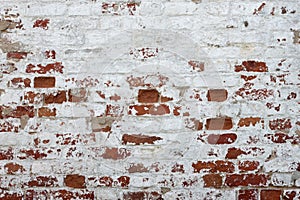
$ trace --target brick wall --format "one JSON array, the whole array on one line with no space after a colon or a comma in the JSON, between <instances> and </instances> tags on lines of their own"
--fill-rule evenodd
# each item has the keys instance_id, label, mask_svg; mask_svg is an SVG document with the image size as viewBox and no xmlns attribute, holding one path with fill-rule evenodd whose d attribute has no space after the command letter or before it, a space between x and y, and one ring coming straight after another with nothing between
<instances>
[{"instance_id":1,"label":"brick wall","mask_svg":"<svg viewBox=\"0 0 300 200\"><path fill-rule=\"evenodd\" d=\"M260 1L176 0L122 1L80 0L76 1L62 0L2 0L0 7L0 100L0 199L123 199L127 200L154 199L291 200L300 198L300 114L299 86L300 82L300 5L298 0L278 1Z\"/></svg>"}]
</instances>

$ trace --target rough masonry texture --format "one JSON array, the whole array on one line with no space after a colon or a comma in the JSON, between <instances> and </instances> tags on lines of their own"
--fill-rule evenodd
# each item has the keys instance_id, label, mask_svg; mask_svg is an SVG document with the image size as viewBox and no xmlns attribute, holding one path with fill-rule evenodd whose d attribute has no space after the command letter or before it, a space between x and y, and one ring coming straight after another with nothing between
<instances>
[{"instance_id":1,"label":"rough masonry texture","mask_svg":"<svg viewBox=\"0 0 300 200\"><path fill-rule=\"evenodd\" d=\"M298 0L279 0L269 1L247 0L118 0L114 1L108 0L1 0L0 7L0 200L58 199L159 200L190 200L300 200L300 5Z\"/></svg>"}]
</instances>

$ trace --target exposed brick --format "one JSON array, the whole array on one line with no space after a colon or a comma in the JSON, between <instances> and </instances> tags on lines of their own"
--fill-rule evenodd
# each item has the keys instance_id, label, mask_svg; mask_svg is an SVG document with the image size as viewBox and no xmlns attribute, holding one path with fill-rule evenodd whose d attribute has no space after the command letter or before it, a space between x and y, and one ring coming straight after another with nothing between
<instances>
[{"instance_id":1,"label":"exposed brick","mask_svg":"<svg viewBox=\"0 0 300 200\"><path fill-rule=\"evenodd\" d=\"M285 143L290 142L292 144L299 144L300 140L300 136L296 135L289 135L285 133L277 133L273 134L267 134L263 136L275 143Z\"/></svg>"},{"instance_id":2,"label":"exposed brick","mask_svg":"<svg viewBox=\"0 0 300 200\"><path fill-rule=\"evenodd\" d=\"M266 63L257 61L244 61L243 60L242 65L239 65L235 66L235 71L238 72L242 71L253 72L267 72L268 70L268 66L267 68Z\"/></svg>"},{"instance_id":3,"label":"exposed brick","mask_svg":"<svg viewBox=\"0 0 300 200\"><path fill-rule=\"evenodd\" d=\"M238 166L239 170L244 171L250 171L257 170L259 166L259 162L257 161L240 161Z\"/></svg>"},{"instance_id":4,"label":"exposed brick","mask_svg":"<svg viewBox=\"0 0 300 200\"><path fill-rule=\"evenodd\" d=\"M50 59L51 58L52 59L56 59L56 54L55 50L46 50L45 53L45 58Z\"/></svg>"},{"instance_id":5,"label":"exposed brick","mask_svg":"<svg viewBox=\"0 0 300 200\"><path fill-rule=\"evenodd\" d=\"M138 102L143 103L154 103L158 102L159 98L159 93L158 91L154 89L148 90L141 89L140 91L139 89L138 98Z\"/></svg>"},{"instance_id":6,"label":"exposed brick","mask_svg":"<svg viewBox=\"0 0 300 200\"><path fill-rule=\"evenodd\" d=\"M229 148L226 155L226 159L235 159L239 156L244 154L245 155L248 153L246 152L243 150L242 150L239 148L231 147L233 148Z\"/></svg>"},{"instance_id":7,"label":"exposed brick","mask_svg":"<svg viewBox=\"0 0 300 200\"><path fill-rule=\"evenodd\" d=\"M0 199L22 199L26 200L43 199L83 200L106 199L177 199L184 200L193 199L258 200L271 199L294 200L300 198L300 165L298 148L300 144L299 95L300 78L298 49L300 44L299 15L298 1L240 1L176 0L154 1L129 0L107 1L91 0L71 1L3 0L0 7L0 86ZM233 20L227 20L228 10Z\"/></svg>"},{"instance_id":8,"label":"exposed brick","mask_svg":"<svg viewBox=\"0 0 300 200\"><path fill-rule=\"evenodd\" d=\"M25 155L19 155L18 158L22 160L30 158L32 158L36 160L46 158L47 156L48 155L44 152L39 150L29 149L22 149L19 151Z\"/></svg>"},{"instance_id":9,"label":"exposed brick","mask_svg":"<svg viewBox=\"0 0 300 200\"><path fill-rule=\"evenodd\" d=\"M104 176L106 177L100 177L99 180L99 185L101 186L112 187L113 183L114 180L110 177Z\"/></svg>"},{"instance_id":10,"label":"exposed brick","mask_svg":"<svg viewBox=\"0 0 300 200\"><path fill-rule=\"evenodd\" d=\"M22 200L23 198L23 194L21 192L13 191L7 191L3 190L0 192L1 200Z\"/></svg>"},{"instance_id":11,"label":"exposed brick","mask_svg":"<svg viewBox=\"0 0 300 200\"><path fill-rule=\"evenodd\" d=\"M9 148L5 150L3 149L0 150L0 160L12 160L14 158L13 153L13 152L12 148Z\"/></svg>"},{"instance_id":12,"label":"exposed brick","mask_svg":"<svg viewBox=\"0 0 300 200\"><path fill-rule=\"evenodd\" d=\"M247 186L267 186L268 176L264 174L228 174L227 176L226 174L225 185L226 185L230 187Z\"/></svg>"},{"instance_id":13,"label":"exposed brick","mask_svg":"<svg viewBox=\"0 0 300 200\"><path fill-rule=\"evenodd\" d=\"M50 176L38 176L33 178L25 184L29 186L30 187L54 187L58 186L58 181L56 177Z\"/></svg>"},{"instance_id":14,"label":"exposed brick","mask_svg":"<svg viewBox=\"0 0 300 200\"><path fill-rule=\"evenodd\" d=\"M10 175L21 173L25 171L26 171L22 165L15 163L11 162L6 164L5 163L4 168L7 174L12 174Z\"/></svg>"},{"instance_id":15,"label":"exposed brick","mask_svg":"<svg viewBox=\"0 0 300 200\"><path fill-rule=\"evenodd\" d=\"M215 118L207 119L206 122L206 129L209 130L228 130L232 128L233 126L232 119L227 117L223 118Z\"/></svg>"},{"instance_id":16,"label":"exposed brick","mask_svg":"<svg viewBox=\"0 0 300 200\"><path fill-rule=\"evenodd\" d=\"M126 176L121 176L117 179L121 187L128 187L128 186L130 183L130 177Z\"/></svg>"},{"instance_id":17,"label":"exposed brick","mask_svg":"<svg viewBox=\"0 0 300 200\"><path fill-rule=\"evenodd\" d=\"M44 102L47 104L57 103L58 104L62 104L62 103L67 101L66 98L67 98L66 95L66 91L57 91L56 93L48 94L44 94Z\"/></svg>"},{"instance_id":18,"label":"exposed brick","mask_svg":"<svg viewBox=\"0 0 300 200\"><path fill-rule=\"evenodd\" d=\"M291 128L292 128L291 122L290 119L277 119L273 120L270 120L269 122L269 126L271 130L287 130Z\"/></svg>"},{"instance_id":19,"label":"exposed brick","mask_svg":"<svg viewBox=\"0 0 300 200\"><path fill-rule=\"evenodd\" d=\"M125 134L122 136L122 140L123 144L132 143L137 145L144 144L155 144L153 143L159 140L162 140L162 138L154 136L150 136L144 135L138 134L140 135L135 134L129 135L130 134Z\"/></svg>"},{"instance_id":20,"label":"exposed brick","mask_svg":"<svg viewBox=\"0 0 300 200\"><path fill-rule=\"evenodd\" d=\"M107 2L103 2L102 5L102 13L104 14L108 14L119 15L124 13L125 14L130 15L134 15L134 14L139 6L140 6L140 2L138 1L120 1L122 2L113 3Z\"/></svg>"},{"instance_id":21,"label":"exposed brick","mask_svg":"<svg viewBox=\"0 0 300 200\"><path fill-rule=\"evenodd\" d=\"M235 142L237 138L237 135L233 133L229 133L225 134L210 134L207 138L207 142L210 144L231 144Z\"/></svg>"},{"instance_id":22,"label":"exposed brick","mask_svg":"<svg viewBox=\"0 0 300 200\"><path fill-rule=\"evenodd\" d=\"M257 117L250 117L248 118L243 118L239 120L238 126L241 127L245 127L243 126L249 127L250 125L254 126L261 121L261 118Z\"/></svg>"},{"instance_id":23,"label":"exposed brick","mask_svg":"<svg viewBox=\"0 0 300 200\"><path fill-rule=\"evenodd\" d=\"M123 197L124 200L141 200L148 199L159 200L163 199L161 194L157 192L137 191L139 192L124 192Z\"/></svg>"},{"instance_id":24,"label":"exposed brick","mask_svg":"<svg viewBox=\"0 0 300 200\"><path fill-rule=\"evenodd\" d=\"M56 116L56 110L55 108L51 109L46 107L41 107L43 108L39 108L38 111L38 116L41 117L49 117L53 116L52 117Z\"/></svg>"},{"instance_id":25,"label":"exposed brick","mask_svg":"<svg viewBox=\"0 0 300 200\"><path fill-rule=\"evenodd\" d=\"M41 28L47 30L48 29L48 25L50 21L49 19L39 19L35 21L33 27L34 28Z\"/></svg>"},{"instance_id":26,"label":"exposed brick","mask_svg":"<svg viewBox=\"0 0 300 200\"><path fill-rule=\"evenodd\" d=\"M83 102L87 101L87 91L83 88L78 88L76 89L70 89L68 92L68 97L70 102Z\"/></svg>"},{"instance_id":27,"label":"exposed brick","mask_svg":"<svg viewBox=\"0 0 300 200\"><path fill-rule=\"evenodd\" d=\"M102 155L103 158L106 159L118 160L119 159L124 159L130 156L131 154L132 153L128 150L123 148L120 149L116 148L109 148L107 147Z\"/></svg>"},{"instance_id":28,"label":"exposed brick","mask_svg":"<svg viewBox=\"0 0 300 200\"><path fill-rule=\"evenodd\" d=\"M42 94L33 92L31 91L27 92L24 95L24 101L25 99L28 103L33 104L37 104L42 102L43 98Z\"/></svg>"},{"instance_id":29,"label":"exposed brick","mask_svg":"<svg viewBox=\"0 0 300 200\"><path fill-rule=\"evenodd\" d=\"M259 196L259 193L257 189L249 189L245 190L239 190L238 195L238 200L258 200Z\"/></svg>"},{"instance_id":30,"label":"exposed brick","mask_svg":"<svg viewBox=\"0 0 300 200\"><path fill-rule=\"evenodd\" d=\"M282 191L280 190L261 190L260 195L260 200L279 200L281 199Z\"/></svg>"},{"instance_id":31,"label":"exposed brick","mask_svg":"<svg viewBox=\"0 0 300 200\"><path fill-rule=\"evenodd\" d=\"M0 132L13 132L18 133L20 128L20 125L18 124L14 124L8 121L1 123L0 124Z\"/></svg>"},{"instance_id":32,"label":"exposed brick","mask_svg":"<svg viewBox=\"0 0 300 200\"><path fill-rule=\"evenodd\" d=\"M31 80L28 78L13 78L8 84L15 88L22 88L31 87Z\"/></svg>"},{"instance_id":33,"label":"exposed brick","mask_svg":"<svg viewBox=\"0 0 300 200\"><path fill-rule=\"evenodd\" d=\"M223 89L210 89L209 91L208 89L207 96L208 101L212 101L221 102L226 100L228 96L228 94L227 90Z\"/></svg>"},{"instance_id":34,"label":"exposed brick","mask_svg":"<svg viewBox=\"0 0 300 200\"><path fill-rule=\"evenodd\" d=\"M85 176L80 175L76 174L70 174L72 175L68 175L64 178L64 182L66 186L74 188L85 188Z\"/></svg>"},{"instance_id":35,"label":"exposed brick","mask_svg":"<svg viewBox=\"0 0 300 200\"><path fill-rule=\"evenodd\" d=\"M197 163L193 163L192 166L194 168L194 172L207 172L211 173L220 172L225 172L230 173L234 172L235 168L233 163L228 161L224 161L218 160L216 161L198 161Z\"/></svg>"},{"instance_id":36,"label":"exposed brick","mask_svg":"<svg viewBox=\"0 0 300 200\"><path fill-rule=\"evenodd\" d=\"M35 77L34 80L34 88L50 88L55 87L55 77Z\"/></svg>"},{"instance_id":37,"label":"exposed brick","mask_svg":"<svg viewBox=\"0 0 300 200\"><path fill-rule=\"evenodd\" d=\"M26 52L8 52L7 55L7 59L14 59L18 60L26 58L28 53Z\"/></svg>"},{"instance_id":38,"label":"exposed brick","mask_svg":"<svg viewBox=\"0 0 300 200\"><path fill-rule=\"evenodd\" d=\"M17 106L16 108L12 108L7 106L0 106L0 117L1 119L6 118L21 118L23 116L28 116L29 118L33 118L35 115L34 107L32 106Z\"/></svg>"},{"instance_id":39,"label":"exposed brick","mask_svg":"<svg viewBox=\"0 0 300 200\"><path fill-rule=\"evenodd\" d=\"M95 199L95 195L93 191L84 190L78 191L59 190L58 190L56 191L51 191L51 192L50 196L54 199L61 199L65 200L72 199L78 199L93 200Z\"/></svg>"},{"instance_id":40,"label":"exposed brick","mask_svg":"<svg viewBox=\"0 0 300 200\"><path fill-rule=\"evenodd\" d=\"M175 164L172 168L171 172L175 173L176 172L184 173L185 172L184 167L184 165L179 164Z\"/></svg>"},{"instance_id":41,"label":"exposed brick","mask_svg":"<svg viewBox=\"0 0 300 200\"><path fill-rule=\"evenodd\" d=\"M208 187L219 188L221 187L223 183L222 176L218 174L206 174L208 175L204 175L203 178L204 183L204 187Z\"/></svg>"},{"instance_id":42,"label":"exposed brick","mask_svg":"<svg viewBox=\"0 0 300 200\"><path fill-rule=\"evenodd\" d=\"M61 62L56 62L54 63L50 63L44 66L40 64L35 65L31 64L28 64L26 68L26 73L34 73L43 74L56 72L59 73L63 73L63 69L64 67Z\"/></svg>"}]
</instances>

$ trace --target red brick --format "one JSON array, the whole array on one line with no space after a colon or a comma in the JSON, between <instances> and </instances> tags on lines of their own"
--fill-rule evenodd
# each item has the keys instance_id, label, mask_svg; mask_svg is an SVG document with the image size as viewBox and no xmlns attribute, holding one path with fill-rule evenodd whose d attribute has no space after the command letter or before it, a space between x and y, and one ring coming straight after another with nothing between
<instances>
[{"instance_id":1,"label":"red brick","mask_svg":"<svg viewBox=\"0 0 300 200\"><path fill-rule=\"evenodd\" d=\"M74 188L85 188L85 176L80 175L76 174L70 174L72 175L68 175L64 178L64 182L66 186Z\"/></svg>"},{"instance_id":2,"label":"red brick","mask_svg":"<svg viewBox=\"0 0 300 200\"><path fill-rule=\"evenodd\" d=\"M8 52L7 55L7 59L13 59L18 60L26 58L28 53L26 52Z\"/></svg>"},{"instance_id":3,"label":"red brick","mask_svg":"<svg viewBox=\"0 0 300 200\"><path fill-rule=\"evenodd\" d=\"M7 122L0 123L0 132L13 132L18 133L20 128L20 125L16 124L6 121Z\"/></svg>"},{"instance_id":4,"label":"red brick","mask_svg":"<svg viewBox=\"0 0 300 200\"><path fill-rule=\"evenodd\" d=\"M237 138L237 135L233 133L228 133L224 134L210 134L207 138L208 143L211 144L231 144L235 142Z\"/></svg>"},{"instance_id":5,"label":"red brick","mask_svg":"<svg viewBox=\"0 0 300 200\"><path fill-rule=\"evenodd\" d=\"M261 190L260 195L260 200L279 200L281 199L282 191L280 190Z\"/></svg>"},{"instance_id":6,"label":"red brick","mask_svg":"<svg viewBox=\"0 0 300 200\"><path fill-rule=\"evenodd\" d=\"M300 140L300 137L296 135L295 136L293 135L289 135L285 133L277 133L273 134L267 134L263 136L271 140L272 142L277 143L287 143L289 141L293 144L298 144Z\"/></svg>"},{"instance_id":7,"label":"red brick","mask_svg":"<svg viewBox=\"0 0 300 200\"><path fill-rule=\"evenodd\" d=\"M29 189L31 190L26 190L26 195L25 200L33 200L37 198L38 197L40 199L47 199L49 195L49 191L45 190L37 190Z\"/></svg>"},{"instance_id":8,"label":"red brick","mask_svg":"<svg viewBox=\"0 0 300 200\"><path fill-rule=\"evenodd\" d=\"M0 117L1 119L6 118L21 118L23 116L27 116L31 118L33 118L35 115L34 107L32 106L17 106L16 108L12 108L7 106L0 106Z\"/></svg>"},{"instance_id":9,"label":"red brick","mask_svg":"<svg viewBox=\"0 0 300 200\"><path fill-rule=\"evenodd\" d=\"M22 200L23 198L23 194L20 192L13 191L9 191L1 190L0 192L1 200Z\"/></svg>"},{"instance_id":10,"label":"red brick","mask_svg":"<svg viewBox=\"0 0 300 200\"><path fill-rule=\"evenodd\" d=\"M174 98L170 97L161 96L160 100L162 103L172 101L173 99Z\"/></svg>"},{"instance_id":11,"label":"red brick","mask_svg":"<svg viewBox=\"0 0 300 200\"><path fill-rule=\"evenodd\" d=\"M51 109L47 107L41 107L43 108L39 108L38 111L38 116L41 117L47 117L56 116L56 110L55 108Z\"/></svg>"},{"instance_id":12,"label":"red brick","mask_svg":"<svg viewBox=\"0 0 300 200\"><path fill-rule=\"evenodd\" d=\"M207 97L208 101L212 101L221 102L226 100L228 96L228 94L227 90L223 89L210 89L209 91L208 89Z\"/></svg>"},{"instance_id":13,"label":"red brick","mask_svg":"<svg viewBox=\"0 0 300 200\"><path fill-rule=\"evenodd\" d=\"M133 135L125 134L122 137L122 142L123 144L132 143L137 145L144 144L155 144L153 143L159 140L163 140L162 139L161 137L152 136L132 134Z\"/></svg>"},{"instance_id":14,"label":"red brick","mask_svg":"<svg viewBox=\"0 0 300 200\"><path fill-rule=\"evenodd\" d=\"M43 29L46 30L48 29L48 25L50 21L49 19L40 19L36 20L33 26L33 28L38 28L38 27Z\"/></svg>"},{"instance_id":15,"label":"red brick","mask_svg":"<svg viewBox=\"0 0 300 200\"><path fill-rule=\"evenodd\" d=\"M55 191L51 191L51 195L49 196L53 197L49 199L60 199L64 200L79 199L90 200L94 200L95 198L94 192L92 191L85 190L77 191L59 190Z\"/></svg>"},{"instance_id":16,"label":"red brick","mask_svg":"<svg viewBox=\"0 0 300 200\"><path fill-rule=\"evenodd\" d=\"M35 77L34 80L34 88L50 88L55 87L55 77Z\"/></svg>"},{"instance_id":17,"label":"red brick","mask_svg":"<svg viewBox=\"0 0 300 200\"><path fill-rule=\"evenodd\" d=\"M254 79L258 77L256 76L249 76L241 75L241 78L245 80L243 81L249 81Z\"/></svg>"},{"instance_id":18,"label":"red brick","mask_svg":"<svg viewBox=\"0 0 300 200\"><path fill-rule=\"evenodd\" d=\"M266 63L262 62L254 61L244 61L243 60L242 65L239 65L235 66L235 71L238 72L242 71L253 72L267 72L268 70L268 66L267 68Z\"/></svg>"},{"instance_id":19,"label":"red brick","mask_svg":"<svg viewBox=\"0 0 300 200\"><path fill-rule=\"evenodd\" d=\"M32 158L36 160L46 158L47 156L48 155L44 152L39 150L29 149L23 149L19 151L21 152L20 153L26 154L24 155L25 156L21 155L17 157L22 160L30 158Z\"/></svg>"},{"instance_id":20,"label":"red brick","mask_svg":"<svg viewBox=\"0 0 300 200\"><path fill-rule=\"evenodd\" d=\"M55 50L48 50L46 51L45 52L45 58L47 59L51 58L52 59L56 59L56 54Z\"/></svg>"},{"instance_id":21,"label":"red brick","mask_svg":"<svg viewBox=\"0 0 300 200\"><path fill-rule=\"evenodd\" d=\"M113 179L110 177L104 176L106 177L100 177L99 180L99 186L101 186L112 187L113 183Z\"/></svg>"},{"instance_id":22,"label":"red brick","mask_svg":"<svg viewBox=\"0 0 300 200\"><path fill-rule=\"evenodd\" d=\"M12 148L8 148L7 150L1 149L0 152L0 160L12 160L14 156L13 157L13 152Z\"/></svg>"},{"instance_id":23,"label":"red brick","mask_svg":"<svg viewBox=\"0 0 300 200\"><path fill-rule=\"evenodd\" d=\"M209 130L228 130L232 128L233 126L232 119L227 117L223 118L215 118L207 119L206 122L206 129Z\"/></svg>"},{"instance_id":24,"label":"red brick","mask_svg":"<svg viewBox=\"0 0 300 200\"><path fill-rule=\"evenodd\" d=\"M140 191L136 191L138 192L124 192L123 196L123 200L143 200L147 199L156 200L161 200L163 199L161 194L157 192Z\"/></svg>"},{"instance_id":25,"label":"red brick","mask_svg":"<svg viewBox=\"0 0 300 200\"><path fill-rule=\"evenodd\" d=\"M33 92L31 91L29 91L25 93L24 96L24 100L28 100L26 101L31 104L35 103L33 104L38 104L42 102L43 98L42 94Z\"/></svg>"},{"instance_id":26,"label":"red brick","mask_svg":"<svg viewBox=\"0 0 300 200\"><path fill-rule=\"evenodd\" d=\"M233 148L229 148L228 150L225 158L228 159L237 159L238 156L243 155L247 155L247 152L244 151L239 148L231 147Z\"/></svg>"},{"instance_id":27,"label":"red brick","mask_svg":"<svg viewBox=\"0 0 300 200\"><path fill-rule=\"evenodd\" d=\"M142 163L131 163L129 167L130 168L125 169L130 173L138 173L149 172L149 168L145 167Z\"/></svg>"},{"instance_id":28,"label":"red brick","mask_svg":"<svg viewBox=\"0 0 300 200\"><path fill-rule=\"evenodd\" d=\"M219 188L221 187L223 183L222 176L218 174L206 174L208 175L204 175L203 178L204 183L204 187L208 187Z\"/></svg>"},{"instance_id":29,"label":"red brick","mask_svg":"<svg viewBox=\"0 0 300 200\"><path fill-rule=\"evenodd\" d=\"M30 187L54 187L58 186L58 181L56 177L52 176L36 176L38 177L30 178L32 179L25 184L26 185Z\"/></svg>"},{"instance_id":30,"label":"red brick","mask_svg":"<svg viewBox=\"0 0 300 200\"><path fill-rule=\"evenodd\" d=\"M259 197L258 193L259 194L257 189L250 189L246 190L239 190L238 195L238 200L258 200L258 195Z\"/></svg>"},{"instance_id":31,"label":"red brick","mask_svg":"<svg viewBox=\"0 0 300 200\"><path fill-rule=\"evenodd\" d=\"M257 161L239 161L239 165L238 166L239 170L244 171L250 171L257 170L259 166L259 162Z\"/></svg>"},{"instance_id":32,"label":"red brick","mask_svg":"<svg viewBox=\"0 0 300 200\"><path fill-rule=\"evenodd\" d=\"M26 68L26 73L35 73L42 74L51 73L55 72L63 74L63 69L64 67L61 62L56 62L54 63L50 63L44 66L40 64L35 65L31 64L28 64Z\"/></svg>"},{"instance_id":33,"label":"red brick","mask_svg":"<svg viewBox=\"0 0 300 200\"><path fill-rule=\"evenodd\" d=\"M276 119L274 120L270 120L269 122L269 126L271 130L288 130L292 128L291 122L290 119Z\"/></svg>"},{"instance_id":34,"label":"red brick","mask_svg":"<svg viewBox=\"0 0 300 200\"><path fill-rule=\"evenodd\" d=\"M11 162L6 164L5 163L4 168L7 174L12 174L10 175L21 173L25 171L26 171L23 166L16 163Z\"/></svg>"},{"instance_id":35,"label":"red brick","mask_svg":"<svg viewBox=\"0 0 300 200\"><path fill-rule=\"evenodd\" d=\"M132 153L128 150L123 148L117 149L119 148L107 148L109 147L105 148L105 152L101 155L104 159L111 159L113 160L124 159L130 156L131 154Z\"/></svg>"},{"instance_id":36,"label":"red brick","mask_svg":"<svg viewBox=\"0 0 300 200\"><path fill-rule=\"evenodd\" d=\"M283 198L283 200L295 200L296 198L295 197L297 196L299 200L299 191L295 190L291 190L289 191L284 191Z\"/></svg>"},{"instance_id":37,"label":"red brick","mask_svg":"<svg viewBox=\"0 0 300 200\"><path fill-rule=\"evenodd\" d=\"M219 160L217 161L198 161L197 163L193 163L192 166L194 168L194 172L207 172L211 173L220 172L225 172L230 173L234 172L235 168L233 163L228 161L223 161Z\"/></svg>"},{"instance_id":38,"label":"red brick","mask_svg":"<svg viewBox=\"0 0 300 200\"><path fill-rule=\"evenodd\" d=\"M9 86L16 88L24 88L31 87L31 80L28 78L13 78L9 83L8 82Z\"/></svg>"},{"instance_id":39,"label":"red brick","mask_svg":"<svg viewBox=\"0 0 300 200\"><path fill-rule=\"evenodd\" d=\"M261 121L261 118L257 117L253 118L254 117L250 117L248 118L243 118L239 120L238 126L241 127L245 127L243 126L249 127L250 125L254 126Z\"/></svg>"},{"instance_id":40,"label":"red brick","mask_svg":"<svg viewBox=\"0 0 300 200\"><path fill-rule=\"evenodd\" d=\"M86 89L82 88L79 88L75 89L70 89L68 92L68 99L69 97L68 101L71 102L86 102L87 100L87 93Z\"/></svg>"},{"instance_id":41,"label":"red brick","mask_svg":"<svg viewBox=\"0 0 300 200\"><path fill-rule=\"evenodd\" d=\"M128 186L130 183L130 177L126 176L121 176L117 179L121 187L128 187Z\"/></svg>"},{"instance_id":42,"label":"red brick","mask_svg":"<svg viewBox=\"0 0 300 200\"><path fill-rule=\"evenodd\" d=\"M124 115L123 110L124 112L124 107L119 105L106 105L105 115L111 117L120 117Z\"/></svg>"},{"instance_id":43,"label":"red brick","mask_svg":"<svg viewBox=\"0 0 300 200\"><path fill-rule=\"evenodd\" d=\"M140 89L138 93L138 102L143 103L154 103L158 102L159 98L159 92L157 90L153 89Z\"/></svg>"},{"instance_id":44,"label":"red brick","mask_svg":"<svg viewBox=\"0 0 300 200\"><path fill-rule=\"evenodd\" d=\"M66 91L57 91L56 93L50 94L44 94L44 102L47 104L57 103L58 104L62 104L62 103L67 101L66 98L67 98L66 95Z\"/></svg>"},{"instance_id":45,"label":"red brick","mask_svg":"<svg viewBox=\"0 0 300 200\"><path fill-rule=\"evenodd\" d=\"M268 176L264 174L228 174L226 175L225 184L230 187L247 186L267 186Z\"/></svg>"},{"instance_id":46,"label":"red brick","mask_svg":"<svg viewBox=\"0 0 300 200\"><path fill-rule=\"evenodd\" d=\"M185 166L177 163L172 167L172 168L171 172L176 173L177 172L184 173L185 172L184 167Z\"/></svg>"}]
</instances>

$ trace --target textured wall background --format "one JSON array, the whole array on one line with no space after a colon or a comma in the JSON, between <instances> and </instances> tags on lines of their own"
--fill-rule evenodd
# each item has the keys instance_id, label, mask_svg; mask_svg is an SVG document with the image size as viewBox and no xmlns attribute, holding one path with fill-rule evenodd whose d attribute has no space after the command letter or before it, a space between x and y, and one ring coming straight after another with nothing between
<instances>
[{"instance_id":1,"label":"textured wall background","mask_svg":"<svg viewBox=\"0 0 300 200\"><path fill-rule=\"evenodd\" d=\"M0 102L0 199L166 199L285 200L300 199L300 122L299 118L300 52L300 5L298 0L279 1L165 0L132 1L68 0L1 0L0 11L0 53Z\"/></svg>"}]
</instances>

